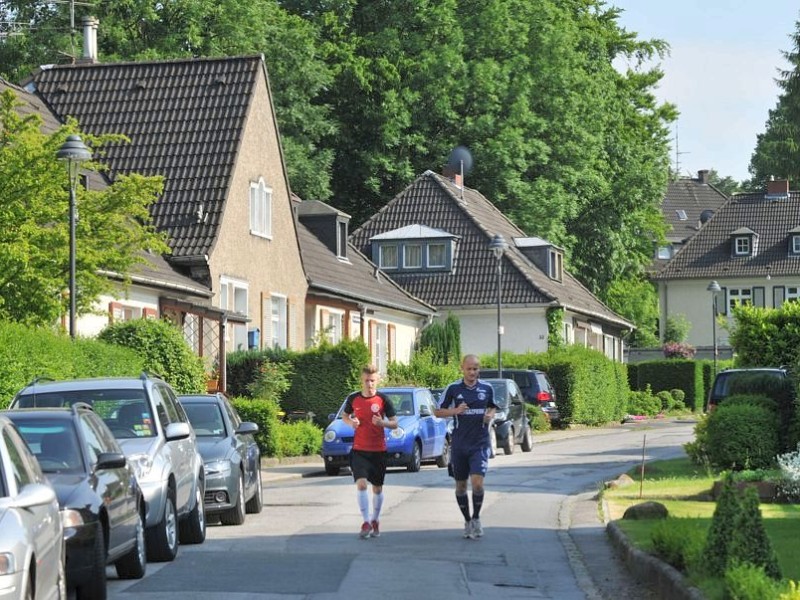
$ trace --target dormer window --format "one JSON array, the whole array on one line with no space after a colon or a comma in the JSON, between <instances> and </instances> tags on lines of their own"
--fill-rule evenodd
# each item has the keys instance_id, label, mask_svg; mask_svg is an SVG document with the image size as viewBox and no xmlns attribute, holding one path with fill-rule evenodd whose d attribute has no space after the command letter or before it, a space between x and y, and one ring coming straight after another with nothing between
<instances>
[{"instance_id":1,"label":"dormer window","mask_svg":"<svg viewBox=\"0 0 800 600\"><path fill-rule=\"evenodd\" d=\"M389 231L370 238L373 261L382 269L413 273L444 272L452 270L456 236L444 231L418 224L414 224Z\"/></svg>"},{"instance_id":2,"label":"dormer window","mask_svg":"<svg viewBox=\"0 0 800 600\"><path fill-rule=\"evenodd\" d=\"M739 256L747 255L751 255L751 238L747 236L743 236L734 238L735 248L734 253Z\"/></svg>"},{"instance_id":3,"label":"dormer window","mask_svg":"<svg viewBox=\"0 0 800 600\"><path fill-rule=\"evenodd\" d=\"M558 250L554 249L550 249L548 263L548 273L550 278L561 282L563 278L563 254Z\"/></svg>"},{"instance_id":4,"label":"dormer window","mask_svg":"<svg viewBox=\"0 0 800 600\"><path fill-rule=\"evenodd\" d=\"M429 268L442 268L446 267L447 253L447 245L443 243L431 243L427 245L428 257L427 263Z\"/></svg>"},{"instance_id":5,"label":"dormer window","mask_svg":"<svg viewBox=\"0 0 800 600\"><path fill-rule=\"evenodd\" d=\"M732 257L756 256L758 251L758 233L747 227L743 227L736 230L731 233L732 252Z\"/></svg>"},{"instance_id":6,"label":"dormer window","mask_svg":"<svg viewBox=\"0 0 800 600\"><path fill-rule=\"evenodd\" d=\"M422 267L422 246L419 244L405 244L403 247L403 267L406 269L418 269Z\"/></svg>"},{"instance_id":7,"label":"dormer window","mask_svg":"<svg viewBox=\"0 0 800 600\"><path fill-rule=\"evenodd\" d=\"M348 231L347 222L343 221L337 221L337 257L343 259L347 259L347 249Z\"/></svg>"},{"instance_id":8,"label":"dormer window","mask_svg":"<svg viewBox=\"0 0 800 600\"><path fill-rule=\"evenodd\" d=\"M398 254L398 245L381 245L379 249L379 266L383 269L397 269L399 265Z\"/></svg>"},{"instance_id":9,"label":"dormer window","mask_svg":"<svg viewBox=\"0 0 800 600\"><path fill-rule=\"evenodd\" d=\"M791 236L791 240L790 253L795 256L800 256L800 234L795 234Z\"/></svg>"}]
</instances>

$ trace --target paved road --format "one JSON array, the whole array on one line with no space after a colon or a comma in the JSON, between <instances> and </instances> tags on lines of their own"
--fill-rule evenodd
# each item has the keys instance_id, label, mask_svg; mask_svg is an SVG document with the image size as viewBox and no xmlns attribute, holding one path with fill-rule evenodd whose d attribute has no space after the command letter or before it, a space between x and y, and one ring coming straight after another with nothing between
<instances>
[{"instance_id":1,"label":"paved road","mask_svg":"<svg viewBox=\"0 0 800 600\"><path fill-rule=\"evenodd\" d=\"M118 581L109 568L109 598L123 600L159 600L309 598L320 600L343 598L429 598L446 599L473 596L485 599L536 598L564 600L647 597L649 592L631 585L611 555L591 491L641 460L643 435L647 435L647 460L679 455L683 444L692 438L693 422L659 422L540 437L532 452L497 457L491 464L482 518L486 537L475 541L461 539L462 521L454 500L452 485L444 470L428 465L417 475L394 469L387 477L381 538L360 541L356 534L360 524L351 476L278 479L281 469L272 470L263 514L249 516L242 527L211 526L205 544L181 547L177 560L168 564L149 564L146 578L137 582ZM300 466L282 471L309 474L309 468Z\"/></svg>"}]
</instances>

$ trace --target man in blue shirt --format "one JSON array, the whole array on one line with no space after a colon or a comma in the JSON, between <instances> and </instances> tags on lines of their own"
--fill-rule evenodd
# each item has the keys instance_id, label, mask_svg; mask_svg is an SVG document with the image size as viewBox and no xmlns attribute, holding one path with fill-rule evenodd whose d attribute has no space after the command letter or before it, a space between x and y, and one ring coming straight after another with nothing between
<instances>
[{"instance_id":1,"label":"man in blue shirt","mask_svg":"<svg viewBox=\"0 0 800 600\"><path fill-rule=\"evenodd\" d=\"M455 492L457 503L465 519L464 538L475 539L484 535L479 518L484 496L484 480L488 467L490 452L490 440L489 429L496 410L493 388L489 384L478 380L480 365L478 357L474 355L465 355L461 362L462 380L450 384L442 395L439 407L435 412L437 417L454 417L454 423L451 448L451 474L455 480ZM467 478L471 482L473 510L470 514L467 492Z\"/></svg>"}]
</instances>

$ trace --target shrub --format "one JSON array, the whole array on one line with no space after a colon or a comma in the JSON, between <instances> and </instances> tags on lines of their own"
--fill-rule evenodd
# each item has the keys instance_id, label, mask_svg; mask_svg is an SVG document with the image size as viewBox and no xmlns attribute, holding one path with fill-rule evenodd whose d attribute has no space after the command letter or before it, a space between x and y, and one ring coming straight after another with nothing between
<instances>
[{"instance_id":1,"label":"shrub","mask_svg":"<svg viewBox=\"0 0 800 600\"><path fill-rule=\"evenodd\" d=\"M671 393L667 390L664 390L657 392L656 397L660 400L661 404L661 410L666 411L670 410L673 406L675 402L673 397Z\"/></svg>"},{"instance_id":2,"label":"shrub","mask_svg":"<svg viewBox=\"0 0 800 600\"><path fill-rule=\"evenodd\" d=\"M661 400L652 394L649 387L643 391L630 391L628 395L627 414L634 415L656 416L661 410Z\"/></svg>"},{"instance_id":3,"label":"shrub","mask_svg":"<svg viewBox=\"0 0 800 600\"><path fill-rule=\"evenodd\" d=\"M686 395L684 390L678 388L674 388L669 391L673 398L674 402L676 406L685 406L685 401Z\"/></svg>"},{"instance_id":4,"label":"shrub","mask_svg":"<svg viewBox=\"0 0 800 600\"><path fill-rule=\"evenodd\" d=\"M698 528L694 520L669 517L655 524L651 534L651 538L656 554L666 562L676 568L685 572L691 567L698 564L701 559L705 540L705 530Z\"/></svg>"},{"instance_id":5,"label":"shrub","mask_svg":"<svg viewBox=\"0 0 800 600\"><path fill-rule=\"evenodd\" d=\"M787 586L785 590L780 595L778 600L800 600L800 583L793 581L789 581Z\"/></svg>"},{"instance_id":6,"label":"shrub","mask_svg":"<svg viewBox=\"0 0 800 600\"><path fill-rule=\"evenodd\" d=\"M174 325L166 320L144 319L138 319L110 324L99 334L98 339L108 343L115 344L133 349L143 357L144 369L162 377L180 393L196 393L205 391L206 373L202 359L194 354L186 342L181 331Z\"/></svg>"},{"instance_id":7,"label":"shrub","mask_svg":"<svg viewBox=\"0 0 800 600\"><path fill-rule=\"evenodd\" d=\"M665 325L664 338L664 343L682 343L686 341L689 332L691 328L691 324L684 314L678 314L667 317Z\"/></svg>"},{"instance_id":8,"label":"shrub","mask_svg":"<svg viewBox=\"0 0 800 600\"><path fill-rule=\"evenodd\" d=\"M782 454L777 457L777 461L781 474L781 478L779 482L779 494L787 501L792 502L796 502L800 501L800 445L798 445L796 450L792 452Z\"/></svg>"},{"instance_id":9,"label":"shrub","mask_svg":"<svg viewBox=\"0 0 800 600\"><path fill-rule=\"evenodd\" d=\"M766 600L772 598L776 598L779 592L779 587L773 579L766 575L763 568L748 563L735 563L724 574L724 586L726 597L736 600Z\"/></svg>"},{"instance_id":10,"label":"shrub","mask_svg":"<svg viewBox=\"0 0 800 600\"><path fill-rule=\"evenodd\" d=\"M627 373L628 385L629 389L634 390L638 390L638 364L633 364L629 363L627 366Z\"/></svg>"},{"instance_id":11,"label":"shrub","mask_svg":"<svg viewBox=\"0 0 800 600\"><path fill-rule=\"evenodd\" d=\"M708 452L709 441L708 443L708 415L702 415L698 420L694 430L694 441L686 443L683 447L691 461L695 464L701 466L708 466L710 463Z\"/></svg>"},{"instance_id":12,"label":"shrub","mask_svg":"<svg viewBox=\"0 0 800 600\"><path fill-rule=\"evenodd\" d=\"M410 385L434 388L441 388L460 378L461 374L458 361L452 361L446 364L435 360L433 352L429 349L418 350L413 354L409 363L405 364L394 362L390 363L387 370L387 376L382 384L387 386L404 385Z\"/></svg>"},{"instance_id":13,"label":"shrub","mask_svg":"<svg viewBox=\"0 0 800 600\"><path fill-rule=\"evenodd\" d=\"M686 343L668 342L661 347L666 359L689 359L693 358L696 352L694 347Z\"/></svg>"},{"instance_id":14,"label":"shrub","mask_svg":"<svg viewBox=\"0 0 800 600\"><path fill-rule=\"evenodd\" d=\"M290 387L291 365L287 363L279 363L264 361L260 365L257 370L254 380L248 387L251 397L261 399L269 399L279 403L281 397Z\"/></svg>"},{"instance_id":15,"label":"shrub","mask_svg":"<svg viewBox=\"0 0 800 600\"><path fill-rule=\"evenodd\" d=\"M281 451L278 430L281 423L279 418L280 406L274 400L264 399L253 399L245 397L233 397L231 401L242 420L256 423L259 427L259 431L254 435L263 456L278 456Z\"/></svg>"},{"instance_id":16,"label":"shrub","mask_svg":"<svg viewBox=\"0 0 800 600\"><path fill-rule=\"evenodd\" d=\"M438 364L459 364L461 353L461 339L459 318L449 312L447 318L443 321L434 321L421 331L417 350L426 351L432 356L434 362Z\"/></svg>"},{"instance_id":17,"label":"shrub","mask_svg":"<svg viewBox=\"0 0 800 600\"><path fill-rule=\"evenodd\" d=\"M704 392L703 375L703 364L699 361L674 359L669 360L647 361L638 364L638 378L637 389L642 390L649 384L655 393L664 390L681 389L684 393L685 405L693 410L703 407Z\"/></svg>"},{"instance_id":18,"label":"shrub","mask_svg":"<svg viewBox=\"0 0 800 600\"><path fill-rule=\"evenodd\" d=\"M547 431L551 429L551 424L548 416L540 407L532 404L526 403L526 410L529 422L533 430L539 432Z\"/></svg>"},{"instance_id":19,"label":"shrub","mask_svg":"<svg viewBox=\"0 0 800 600\"><path fill-rule=\"evenodd\" d=\"M725 478L720 495L717 501L703 552L705 559L703 567L708 575L717 575L725 572L729 564L729 546L734 534L739 513L741 509L739 496L730 478Z\"/></svg>"},{"instance_id":20,"label":"shrub","mask_svg":"<svg viewBox=\"0 0 800 600\"><path fill-rule=\"evenodd\" d=\"M752 487L746 487L741 494L740 501L740 509L729 547L729 557L732 562L745 563L763 568L766 575L774 579L781 579L781 572L777 557L765 530L759 506L758 492Z\"/></svg>"},{"instance_id":21,"label":"shrub","mask_svg":"<svg viewBox=\"0 0 800 600\"><path fill-rule=\"evenodd\" d=\"M800 359L800 303L787 302L776 309L767 309L750 306L737 306L733 312L734 324L730 337L730 342L736 354L737 366L748 367L789 365L797 366Z\"/></svg>"},{"instance_id":22,"label":"shrub","mask_svg":"<svg viewBox=\"0 0 800 600\"><path fill-rule=\"evenodd\" d=\"M765 468L771 468L779 451L778 424L776 412L754 404L723 403L709 415L707 427L708 441L707 453L711 464L719 468L735 470Z\"/></svg>"},{"instance_id":23,"label":"shrub","mask_svg":"<svg viewBox=\"0 0 800 600\"><path fill-rule=\"evenodd\" d=\"M280 423L278 427L278 456L305 456L318 454L321 449L323 432L319 427L308 421L298 421L290 423Z\"/></svg>"}]
</instances>

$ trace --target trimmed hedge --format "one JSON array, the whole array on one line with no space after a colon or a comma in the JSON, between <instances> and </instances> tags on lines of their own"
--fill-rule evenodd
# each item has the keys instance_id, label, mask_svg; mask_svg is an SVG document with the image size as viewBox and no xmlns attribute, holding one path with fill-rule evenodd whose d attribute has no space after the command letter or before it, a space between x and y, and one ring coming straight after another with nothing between
<instances>
[{"instance_id":1,"label":"trimmed hedge","mask_svg":"<svg viewBox=\"0 0 800 600\"><path fill-rule=\"evenodd\" d=\"M242 420L256 423L259 427L259 431L254 436L263 456L277 456L281 447L278 438L279 418L280 408L277 402L265 399L253 399L245 397L232 397L231 401Z\"/></svg>"},{"instance_id":2,"label":"trimmed hedge","mask_svg":"<svg viewBox=\"0 0 800 600\"><path fill-rule=\"evenodd\" d=\"M650 361L638 363L638 370L637 389L643 390L649 385L654 393L676 389L680 389L685 393L685 405L693 410L703 409L704 389L703 365L701 361L673 359L664 360Z\"/></svg>"},{"instance_id":3,"label":"trimmed hedge","mask_svg":"<svg viewBox=\"0 0 800 600\"><path fill-rule=\"evenodd\" d=\"M68 336L43 328L36 328L14 323L0 322L0 407L6 408L15 394L37 377L47 377L53 379L67 379L108 376L128 376L140 374L144 367L144 360L132 350L90 339L77 339L73 342Z\"/></svg>"},{"instance_id":4,"label":"trimmed hedge","mask_svg":"<svg viewBox=\"0 0 800 600\"><path fill-rule=\"evenodd\" d=\"M707 446L706 450L711 464L721 469L737 470L767 468L773 467L779 450L778 417L775 411L765 407L755 395L753 404L739 401L730 403L726 402L721 404L710 414L706 423Z\"/></svg>"}]
</instances>

